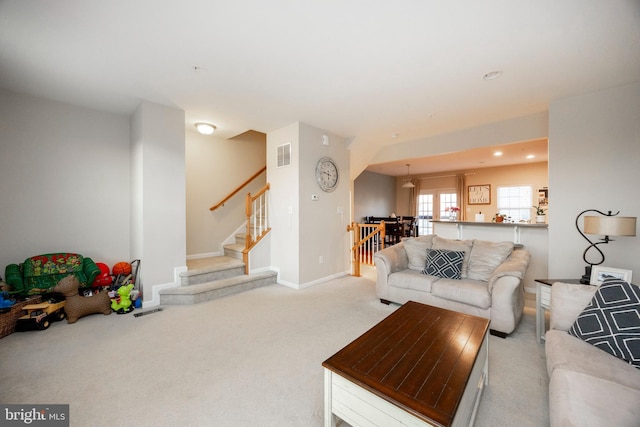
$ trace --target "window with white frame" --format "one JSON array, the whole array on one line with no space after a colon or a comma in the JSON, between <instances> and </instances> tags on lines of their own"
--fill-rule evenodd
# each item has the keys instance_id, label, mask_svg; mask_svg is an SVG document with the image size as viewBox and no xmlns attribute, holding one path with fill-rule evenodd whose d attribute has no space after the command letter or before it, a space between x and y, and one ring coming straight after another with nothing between
<instances>
[{"instance_id":1,"label":"window with white frame","mask_svg":"<svg viewBox=\"0 0 640 427\"><path fill-rule=\"evenodd\" d=\"M498 213L507 216L507 220L513 222L518 222L522 221L527 222L531 220L532 200L532 186L497 186L497 203Z\"/></svg>"},{"instance_id":2,"label":"window with white frame","mask_svg":"<svg viewBox=\"0 0 640 427\"><path fill-rule=\"evenodd\" d=\"M424 190L418 197L418 227L419 235L433 234L433 228L432 219L438 220L448 218L449 214L448 208L457 207L457 196L454 190L444 189L442 190Z\"/></svg>"}]
</instances>

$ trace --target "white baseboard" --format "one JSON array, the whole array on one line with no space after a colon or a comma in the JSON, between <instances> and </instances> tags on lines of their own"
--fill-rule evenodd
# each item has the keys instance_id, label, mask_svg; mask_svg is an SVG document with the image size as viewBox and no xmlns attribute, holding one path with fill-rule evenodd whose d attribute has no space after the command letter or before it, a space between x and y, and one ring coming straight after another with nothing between
<instances>
[{"instance_id":1,"label":"white baseboard","mask_svg":"<svg viewBox=\"0 0 640 427\"><path fill-rule=\"evenodd\" d=\"M172 288L180 286L181 282L180 277L180 273L188 271L186 266L183 266L174 268L174 283L168 283L160 284L152 286L151 292L152 292L152 300L143 300L143 308L154 307L160 305L160 290Z\"/></svg>"},{"instance_id":2,"label":"white baseboard","mask_svg":"<svg viewBox=\"0 0 640 427\"><path fill-rule=\"evenodd\" d=\"M301 284L294 284L289 282L278 280L277 283L298 290L304 289L326 282L331 280L349 275L349 272L341 272L333 275L327 276L323 278L317 279L313 281Z\"/></svg>"},{"instance_id":3,"label":"white baseboard","mask_svg":"<svg viewBox=\"0 0 640 427\"><path fill-rule=\"evenodd\" d=\"M279 271L277 271L278 270L274 268L269 266L265 266L267 267L263 267L250 270L249 274L256 274L264 272L272 271L276 271L279 276Z\"/></svg>"}]
</instances>

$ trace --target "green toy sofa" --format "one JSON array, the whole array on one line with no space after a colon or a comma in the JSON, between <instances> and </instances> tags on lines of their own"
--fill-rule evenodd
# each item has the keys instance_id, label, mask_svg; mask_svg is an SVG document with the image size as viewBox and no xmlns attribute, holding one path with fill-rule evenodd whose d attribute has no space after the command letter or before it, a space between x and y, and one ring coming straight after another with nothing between
<instances>
[{"instance_id":1,"label":"green toy sofa","mask_svg":"<svg viewBox=\"0 0 640 427\"><path fill-rule=\"evenodd\" d=\"M5 270L5 282L11 286L11 293L25 295L29 295L46 293L48 289L56 285L58 281L70 274L74 275L78 278L81 288L90 287L100 270L91 258L87 258L78 254L61 252L35 256L28 258L21 265L13 264L8 265Z\"/></svg>"}]
</instances>

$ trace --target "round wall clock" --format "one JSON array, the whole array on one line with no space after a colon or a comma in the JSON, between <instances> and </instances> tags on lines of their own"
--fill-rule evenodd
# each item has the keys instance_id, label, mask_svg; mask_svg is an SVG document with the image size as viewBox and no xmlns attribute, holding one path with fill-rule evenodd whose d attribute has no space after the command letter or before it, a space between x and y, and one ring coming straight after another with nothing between
<instances>
[{"instance_id":1,"label":"round wall clock","mask_svg":"<svg viewBox=\"0 0 640 427\"><path fill-rule=\"evenodd\" d=\"M337 187L339 178L339 173L337 165L334 160L328 157L323 157L318 162L316 166L316 179L318 184L323 191L328 192L334 191Z\"/></svg>"}]
</instances>

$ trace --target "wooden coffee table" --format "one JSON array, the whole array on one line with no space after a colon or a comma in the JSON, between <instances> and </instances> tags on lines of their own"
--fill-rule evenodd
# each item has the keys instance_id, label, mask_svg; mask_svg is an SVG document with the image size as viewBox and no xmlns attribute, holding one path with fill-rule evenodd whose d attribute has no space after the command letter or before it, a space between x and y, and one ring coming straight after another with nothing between
<instances>
[{"instance_id":1,"label":"wooden coffee table","mask_svg":"<svg viewBox=\"0 0 640 427\"><path fill-rule=\"evenodd\" d=\"M354 426L453 426L472 425L484 385L488 384L488 342L489 320L413 302L409 302L321 364L325 369L325 426L336 426L336 416Z\"/></svg>"}]
</instances>

